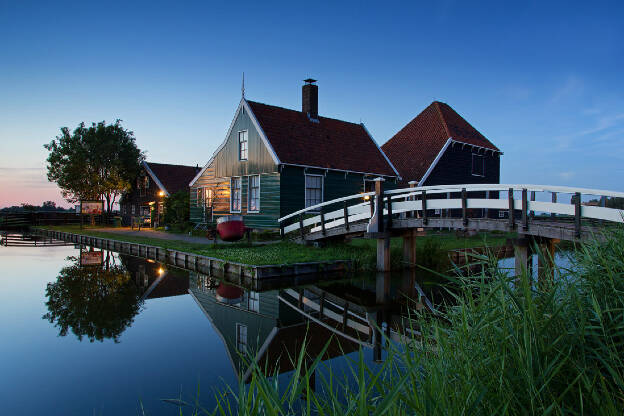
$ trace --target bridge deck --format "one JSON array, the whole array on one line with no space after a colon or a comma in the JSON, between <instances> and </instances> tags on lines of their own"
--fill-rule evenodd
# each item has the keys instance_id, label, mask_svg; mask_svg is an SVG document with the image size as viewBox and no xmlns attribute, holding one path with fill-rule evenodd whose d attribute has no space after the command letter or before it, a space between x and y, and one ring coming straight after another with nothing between
<instances>
[{"instance_id":1,"label":"bridge deck","mask_svg":"<svg viewBox=\"0 0 624 416\"><path fill-rule=\"evenodd\" d=\"M523 234L539 237L573 241L586 241L592 239L602 239L602 228L595 226L582 226L580 236L577 238L574 224L557 221L529 220L527 228L523 229L522 220L515 221L512 229L507 219L468 219L466 225L462 218L429 218L426 225L422 218L407 218L405 219L393 219L391 228L386 231L391 235L400 235L409 230L417 228L428 229L474 230L479 231L495 231L508 232L513 231ZM310 233L305 235L305 241L317 241L341 236L356 235L377 239L379 235L366 233L368 220L349 225L349 231L342 225L329 229L324 233L320 231Z\"/></svg>"}]
</instances>

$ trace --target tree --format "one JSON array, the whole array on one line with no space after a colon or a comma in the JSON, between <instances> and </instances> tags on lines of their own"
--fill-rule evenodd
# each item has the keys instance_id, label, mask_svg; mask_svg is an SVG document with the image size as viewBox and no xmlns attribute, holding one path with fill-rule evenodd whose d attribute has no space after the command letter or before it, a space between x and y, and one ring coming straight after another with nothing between
<instances>
[{"instance_id":1,"label":"tree","mask_svg":"<svg viewBox=\"0 0 624 416\"><path fill-rule=\"evenodd\" d=\"M121 334L132 324L142 305L141 294L131 278L131 274L124 268L120 266L105 267L91 266L79 266L77 258L69 257L75 264L62 268L56 281L47 285L46 292L48 312L42 317L59 328L59 336L66 336L70 330L81 340L85 336L92 342L96 340L112 339L117 343Z\"/></svg>"},{"instance_id":2,"label":"tree","mask_svg":"<svg viewBox=\"0 0 624 416\"><path fill-rule=\"evenodd\" d=\"M47 176L49 181L56 182L61 189L64 197L70 202L75 202L81 200L105 198L107 210L109 213L118 196L129 190L140 169L140 164L144 159L144 154L137 148L133 133L123 128L119 119L115 123L107 125L105 121L94 123L88 129L83 122L71 133L67 127L61 128L61 134L44 146L49 152L47 160Z\"/></svg>"},{"instance_id":3,"label":"tree","mask_svg":"<svg viewBox=\"0 0 624 416\"><path fill-rule=\"evenodd\" d=\"M188 190L182 190L164 199L164 223L170 225L182 226L190 221L190 196Z\"/></svg>"}]
</instances>

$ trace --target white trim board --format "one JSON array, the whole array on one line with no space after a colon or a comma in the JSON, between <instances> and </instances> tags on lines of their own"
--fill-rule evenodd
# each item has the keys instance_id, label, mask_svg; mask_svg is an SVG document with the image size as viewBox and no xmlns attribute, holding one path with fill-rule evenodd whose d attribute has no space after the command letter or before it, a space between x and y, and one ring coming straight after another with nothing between
<instances>
[{"instance_id":1,"label":"white trim board","mask_svg":"<svg viewBox=\"0 0 624 416\"><path fill-rule=\"evenodd\" d=\"M147 161L143 161L142 163L147 172L154 181L159 188L164 192L167 197L171 195L169 193L154 173L149 166Z\"/></svg>"},{"instance_id":2,"label":"white trim board","mask_svg":"<svg viewBox=\"0 0 624 416\"><path fill-rule=\"evenodd\" d=\"M375 144L379 151L393 170L399 180L401 179L400 175L398 171L394 166L390 160L372 136L364 124L365 123L360 123L360 124L367 134L371 140Z\"/></svg>"}]
</instances>

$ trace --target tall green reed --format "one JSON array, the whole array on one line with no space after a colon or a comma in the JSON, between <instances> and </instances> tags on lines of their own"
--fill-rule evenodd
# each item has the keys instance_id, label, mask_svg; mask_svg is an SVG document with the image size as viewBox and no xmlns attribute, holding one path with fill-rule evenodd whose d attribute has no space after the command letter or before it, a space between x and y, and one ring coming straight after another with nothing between
<instances>
[{"instance_id":1,"label":"tall green reed","mask_svg":"<svg viewBox=\"0 0 624 416\"><path fill-rule=\"evenodd\" d=\"M483 265L481 273L448 276L450 300L441 307L443 317L423 309L409 311L413 336L402 346L386 340L387 357L382 364L370 366L365 363L362 350L349 364L347 374L338 374L330 368L318 372L316 390L311 386L312 374L324 366L322 355L307 358L305 347L292 359L297 363L287 386L280 385L277 375L253 363L251 382L216 394L217 407L209 410L196 407L194 414L241 415L279 415L294 414L317 415L393 415L406 414L439 415L501 414L512 415L554 415L575 414L620 415L624 405L624 231L619 229L607 236L606 241L581 245L574 253L576 265L571 271L548 270L535 281L526 273L514 277L497 267L495 258L474 256L473 262ZM553 273L563 278L544 281Z\"/></svg>"}]
</instances>

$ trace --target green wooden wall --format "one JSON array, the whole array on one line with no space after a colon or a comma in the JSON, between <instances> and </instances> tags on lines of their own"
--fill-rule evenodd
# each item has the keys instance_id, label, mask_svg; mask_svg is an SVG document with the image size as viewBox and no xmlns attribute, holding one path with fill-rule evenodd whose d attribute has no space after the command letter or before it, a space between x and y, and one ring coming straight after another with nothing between
<instances>
[{"instance_id":1,"label":"green wooden wall","mask_svg":"<svg viewBox=\"0 0 624 416\"><path fill-rule=\"evenodd\" d=\"M215 156L210 165L190 189L191 222L196 223L207 222L213 226L218 217L230 215L242 215L246 226L252 228L275 228L279 226L277 220L280 214L280 176L278 170L260 136L246 111L242 107L234 122L233 127L225 143ZM248 191L249 175L260 174L260 209L258 213L248 213ZM241 213L230 213L230 184L232 176L241 176L242 198ZM205 211L197 201L197 187L213 190L213 216L207 219L203 216ZM248 130L248 160L244 161L239 160L238 145L238 131Z\"/></svg>"}]
</instances>

